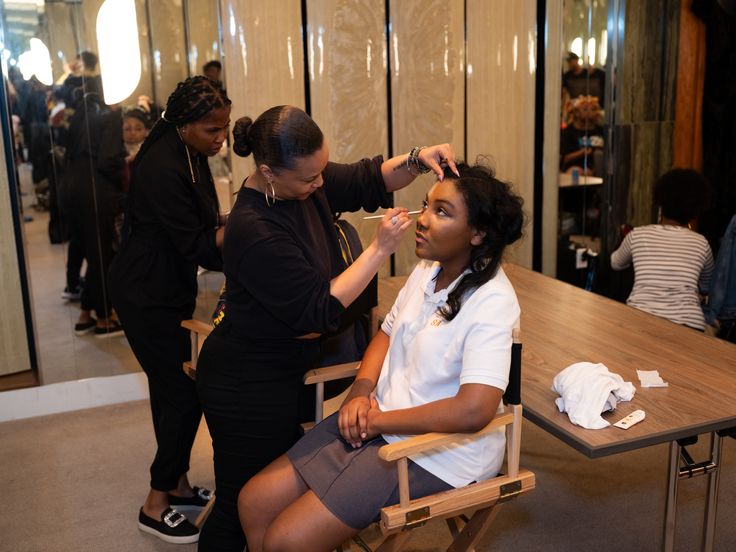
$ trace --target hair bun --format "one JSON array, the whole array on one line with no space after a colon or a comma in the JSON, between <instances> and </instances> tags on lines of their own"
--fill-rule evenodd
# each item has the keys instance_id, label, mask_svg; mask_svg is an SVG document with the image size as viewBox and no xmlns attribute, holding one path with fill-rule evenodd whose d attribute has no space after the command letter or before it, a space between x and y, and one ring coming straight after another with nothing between
<instances>
[{"instance_id":1,"label":"hair bun","mask_svg":"<svg viewBox=\"0 0 736 552\"><path fill-rule=\"evenodd\" d=\"M253 122L250 117L245 116L238 119L235 123L233 130L233 152L239 156L244 157L248 156L253 152L249 144L247 136Z\"/></svg>"}]
</instances>

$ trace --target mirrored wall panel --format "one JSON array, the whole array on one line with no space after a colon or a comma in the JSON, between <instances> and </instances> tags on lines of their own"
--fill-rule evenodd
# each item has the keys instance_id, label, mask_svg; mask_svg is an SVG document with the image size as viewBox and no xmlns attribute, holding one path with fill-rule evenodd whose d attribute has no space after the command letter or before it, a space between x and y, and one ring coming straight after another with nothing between
<instances>
[{"instance_id":1,"label":"mirrored wall panel","mask_svg":"<svg viewBox=\"0 0 736 552\"><path fill-rule=\"evenodd\" d=\"M127 0L21 1L5 0L0 5L2 12L2 70L9 97L3 113L7 112L12 122L12 148L22 210L22 242L27 266L38 373L43 384L138 371L139 367L120 328L110 301L106 276L119 244L132 160L176 84L194 72L201 73L206 62L221 63L217 0ZM201 317L206 318L214 308L222 279L221 275L201 274ZM230 173L226 151L214 161L225 204L229 210Z\"/></svg>"},{"instance_id":2,"label":"mirrored wall panel","mask_svg":"<svg viewBox=\"0 0 736 552\"><path fill-rule=\"evenodd\" d=\"M601 203L605 176L606 106L606 70L608 51L608 0L564 0L562 16L562 38L559 53L562 63L562 74L560 90L559 139L558 218L557 277L592 290L601 250Z\"/></svg>"}]
</instances>

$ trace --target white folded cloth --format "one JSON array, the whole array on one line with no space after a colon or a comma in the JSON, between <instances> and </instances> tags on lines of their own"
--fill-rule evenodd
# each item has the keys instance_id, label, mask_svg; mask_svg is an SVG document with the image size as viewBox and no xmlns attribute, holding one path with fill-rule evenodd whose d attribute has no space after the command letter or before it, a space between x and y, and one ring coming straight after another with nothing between
<instances>
[{"instance_id":1,"label":"white folded cloth","mask_svg":"<svg viewBox=\"0 0 736 552\"><path fill-rule=\"evenodd\" d=\"M632 399L636 390L632 382L625 382L622 377L615 373L611 373L603 363L579 362L569 366L556 375L553 381L552 390L560 395L555 402L560 412L567 412L572 423L590 429L600 429L611 425L599 415L606 411L613 410L619 401L628 401Z\"/></svg>"}]
</instances>

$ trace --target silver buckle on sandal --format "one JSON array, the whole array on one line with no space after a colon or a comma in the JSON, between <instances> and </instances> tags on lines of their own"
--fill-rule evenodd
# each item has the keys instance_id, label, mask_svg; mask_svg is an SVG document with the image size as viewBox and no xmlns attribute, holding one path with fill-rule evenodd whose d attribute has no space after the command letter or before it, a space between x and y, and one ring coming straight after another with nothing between
<instances>
[{"instance_id":1,"label":"silver buckle on sandal","mask_svg":"<svg viewBox=\"0 0 736 552\"><path fill-rule=\"evenodd\" d=\"M175 528L182 523L186 518L184 515L177 511L172 509L171 511L164 516L163 520L165 524L172 528Z\"/></svg>"},{"instance_id":2,"label":"silver buckle on sandal","mask_svg":"<svg viewBox=\"0 0 736 552\"><path fill-rule=\"evenodd\" d=\"M199 488L197 493L200 498L204 500L209 501L213 498L214 495L213 491L207 489L201 488Z\"/></svg>"}]
</instances>

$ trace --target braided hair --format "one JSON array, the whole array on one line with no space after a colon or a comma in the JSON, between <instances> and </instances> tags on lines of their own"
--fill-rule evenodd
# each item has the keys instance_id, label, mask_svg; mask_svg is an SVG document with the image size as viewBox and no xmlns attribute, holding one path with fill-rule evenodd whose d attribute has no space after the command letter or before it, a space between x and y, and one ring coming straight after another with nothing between
<instances>
[{"instance_id":1,"label":"braided hair","mask_svg":"<svg viewBox=\"0 0 736 552\"><path fill-rule=\"evenodd\" d=\"M136 158L136 163L155 142L169 132L174 131L176 127L200 120L215 109L231 106L231 102L221 84L211 80L204 76L194 76L179 83L175 89L168 98L165 111L162 116L156 123L146 139L141 146L140 152Z\"/></svg>"},{"instance_id":2,"label":"braided hair","mask_svg":"<svg viewBox=\"0 0 736 552\"><path fill-rule=\"evenodd\" d=\"M448 295L446 306L439 309L439 313L445 320L450 321L458 314L464 301L473 291L487 282L495 276L502 261L505 248L522 237L522 230L525 220L523 209L523 199L513 192L510 185L497 179L494 172L490 167L476 162L473 166L458 162L457 167L460 177L458 178L448 166L445 170L445 180L452 180L458 190L463 196L468 212L468 225L478 231L485 233L482 243L472 248L469 268L471 272L465 275L458 284Z\"/></svg>"}]
</instances>

